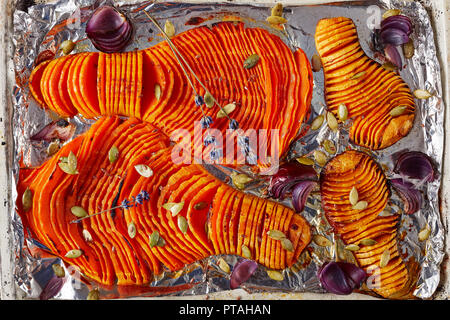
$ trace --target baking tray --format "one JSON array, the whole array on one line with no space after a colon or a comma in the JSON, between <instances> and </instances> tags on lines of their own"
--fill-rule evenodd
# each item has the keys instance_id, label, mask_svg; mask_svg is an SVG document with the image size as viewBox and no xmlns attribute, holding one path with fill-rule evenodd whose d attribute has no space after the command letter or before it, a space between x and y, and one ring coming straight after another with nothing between
<instances>
[{"instance_id":1,"label":"baking tray","mask_svg":"<svg viewBox=\"0 0 450 320\"><path fill-rule=\"evenodd\" d=\"M0 72L2 76L0 95L2 106L0 110L0 193L3 198L3 204L0 208L0 278L2 285L0 291L0 299L19 299L23 298L23 292L16 287L14 279L15 258L12 249L12 228L10 214L14 204L12 197L11 183L13 178L11 170L13 158L13 140L11 132L12 106L11 96L12 88L8 85L14 78L14 69L12 59L13 47L9 36L12 25L12 18L16 1L12 0L1 1L0 8L0 31L4 36L0 38L3 50L0 51ZM419 1L428 11L433 26L438 56L441 67L441 75L444 101L446 106L449 106L448 67L449 56L448 51L449 41L448 36L449 32L447 7L446 0ZM446 254L441 265L440 284L432 299L448 299L450 286L449 259L449 244L448 229L450 218L448 201L450 194L450 168L448 159L450 158L447 135L449 123L447 109L445 109L445 141L440 200L441 206L442 222L446 231L445 250ZM339 296L327 294L301 293L270 293L248 294L244 290L239 289L231 291L226 291L208 295L194 296L188 298L193 299L281 299L374 299L368 295L354 294L347 296ZM276 2L251 0L243 1L227 0L229 1L209 1L211 2L256 3L270 6ZM310 0L301 2L302 5L308 5L328 3L330 1L318 1ZM299 1L285 0L287 1L276 1L287 5L298 5ZM183 0L183 2L195 3L200 2L205 3L209 0L196 1ZM163 297L162 299L177 299L177 297ZM42 0L37 2L54 2L50 0Z\"/></svg>"}]
</instances>

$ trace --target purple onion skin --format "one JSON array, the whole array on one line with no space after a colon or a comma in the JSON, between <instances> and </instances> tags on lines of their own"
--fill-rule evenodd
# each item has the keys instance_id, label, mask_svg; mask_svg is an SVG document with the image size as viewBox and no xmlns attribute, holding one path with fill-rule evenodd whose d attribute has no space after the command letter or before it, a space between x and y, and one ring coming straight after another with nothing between
<instances>
[{"instance_id":1,"label":"purple onion skin","mask_svg":"<svg viewBox=\"0 0 450 320\"><path fill-rule=\"evenodd\" d=\"M386 29L381 31L380 36L383 42L384 43L389 45L398 46L408 42L409 40L409 35L402 30L400 29L391 28L393 29Z\"/></svg>"},{"instance_id":2,"label":"purple onion skin","mask_svg":"<svg viewBox=\"0 0 450 320\"><path fill-rule=\"evenodd\" d=\"M30 138L33 141L45 141L50 142L56 138L63 142L67 141L72 137L75 132L76 127L74 125L63 119L51 122L47 125L41 130Z\"/></svg>"},{"instance_id":3,"label":"purple onion skin","mask_svg":"<svg viewBox=\"0 0 450 320\"><path fill-rule=\"evenodd\" d=\"M325 262L318 272L318 277L321 284L324 289L329 292L334 294L341 295L347 295L352 293L354 289L359 288L361 284L366 278L367 276L364 270L350 263L344 262L333 262Z\"/></svg>"},{"instance_id":4,"label":"purple onion skin","mask_svg":"<svg viewBox=\"0 0 450 320\"><path fill-rule=\"evenodd\" d=\"M409 36L412 32L413 26L411 20L406 16L401 15L397 15L395 16L391 16L385 19L381 22L381 31L388 29L396 29L401 30L407 34Z\"/></svg>"},{"instance_id":5,"label":"purple onion skin","mask_svg":"<svg viewBox=\"0 0 450 320\"><path fill-rule=\"evenodd\" d=\"M292 200L293 206L296 212L302 212L305 206L308 197L313 188L317 185L316 181L305 180L296 184L293 189L292 194Z\"/></svg>"},{"instance_id":6,"label":"purple onion skin","mask_svg":"<svg viewBox=\"0 0 450 320\"><path fill-rule=\"evenodd\" d=\"M402 59L399 52L397 47L394 46L389 44L390 45L386 45L385 50L384 48L385 55L389 61L390 61L399 68L400 71L402 68Z\"/></svg>"},{"instance_id":7,"label":"purple onion skin","mask_svg":"<svg viewBox=\"0 0 450 320\"><path fill-rule=\"evenodd\" d=\"M391 179L390 182L391 184L398 193L402 199L404 203L404 212L409 215L414 213L421 209L422 201L422 196L419 190L417 190L413 184L400 178L398 179Z\"/></svg>"},{"instance_id":8,"label":"purple onion skin","mask_svg":"<svg viewBox=\"0 0 450 320\"><path fill-rule=\"evenodd\" d=\"M317 180L317 174L312 166L305 165L300 163L296 161L292 161L281 165L277 173L272 176L269 185L268 192L270 196L276 199L284 199L286 192L289 192L295 184L296 184L300 181L307 180Z\"/></svg>"},{"instance_id":9,"label":"purple onion skin","mask_svg":"<svg viewBox=\"0 0 450 320\"><path fill-rule=\"evenodd\" d=\"M58 294L62 288L65 282L65 278L61 278L54 275L49 281L44 288L41 293L39 297L40 300L48 300L52 298Z\"/></svg>"},{"instance_id":10,"label":"purple onion skin","mask_svg":"<svg viewBox=\"0 0 450 320\"><path fill-rule=\"evenodd\" d=\"M243 260L236 264L231 274L230 279L230 289L234 289L238 288L241 284L247 281L253 274L257 269L258 265L255 261L249 260Z\"/></svg>"},{"instance_id":11,"label":"purple onion skin","mask_svg":"<svg viewBox=\"0 0 450 320\"><path fill-rule=\"evenodd\" d=\"M395 161L394 172L404 177L421 180L428 182L435 181L436 177L434 166L432 160L425 154L421 152L417 151L407 151L409 152L404 152L397 156Z\"/></svg>"}]
</instances>

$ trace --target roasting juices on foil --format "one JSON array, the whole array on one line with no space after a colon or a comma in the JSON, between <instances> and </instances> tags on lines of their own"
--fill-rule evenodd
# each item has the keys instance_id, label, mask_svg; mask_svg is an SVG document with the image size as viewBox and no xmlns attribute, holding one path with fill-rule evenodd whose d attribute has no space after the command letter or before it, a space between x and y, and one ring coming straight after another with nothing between
<instances>
[{"instance_id":1,"label":"roasting juices on foil","mask_svg":"<svg viewBox=\"0 0 450 320\"><path fill-rule=\"evenodd\" d=\"M443 235L438 202L443 139L443 106L438 65L428 15L420 4L400 1L310 6L272 7L224 4L140 3L115 5L117 9L106 9L108 2L61 1L56 4L31 6L27 12L15 11L13 37L15 48L16 83L14 89L14 115L16 210L12 213L17 259L15 272L18 284L28 297L83 299L176 295L187 296L243 288L251 292L273 291L350 293L355 291L390 299L431 298L439 282L439 268L443 254ZM247 129L264 132L254 139ZM265 154L258 153L257 143L265 145ZM112 14L114 19L106 25L101 20ZM237 141L233 149L227 141Z\"/></svg>"}]
</instances>

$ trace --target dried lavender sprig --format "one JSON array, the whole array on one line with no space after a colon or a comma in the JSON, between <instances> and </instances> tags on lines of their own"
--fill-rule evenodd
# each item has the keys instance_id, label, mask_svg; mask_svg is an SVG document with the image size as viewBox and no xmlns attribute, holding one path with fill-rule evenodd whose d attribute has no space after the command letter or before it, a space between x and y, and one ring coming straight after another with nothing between
<instances>
[{"instance_id":1,"label":"dried lavender sprig","mask_svg":"<svg viewBox=\"0 0 450 320\"><path fill-rule=\"evenodd\" d=\"M134 206L137 206L143 204L143 202L148 200L151 198L150 197L147 191L143 190L136 196L136 197L132 196L132 201L125 199L122 201L121 205L100 211L91 215L85 216L85 217L73 220L69 223L78 223L86 219L102 214L102 213L111 211L117 209L122 208L126 210Z\"/></svg>"}]
</instances>

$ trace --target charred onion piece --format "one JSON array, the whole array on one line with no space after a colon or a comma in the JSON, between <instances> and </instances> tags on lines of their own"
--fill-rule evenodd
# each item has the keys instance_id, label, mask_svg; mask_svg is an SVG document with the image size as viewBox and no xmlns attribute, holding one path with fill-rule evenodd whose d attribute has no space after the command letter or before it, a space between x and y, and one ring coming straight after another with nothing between
<instances>
[{"instance_id":1,"label":"charred onion piece","mask_svg":"<svg viewBox=\"0 0 450 320\"><path fill-rule=\"evenodd\" d=\"M241 284L247 281L257 269L258 265L255 261L249 260L243 260L237 264L234 268L230 277L230 289L234 289L238 288Z\"/></svg>"},{"instance_id":2,"label":"charred onion piece","mask_svg":"<svg viewBox=\"0 0 450 320\"><path fill-rule=\"evenodd\" d=\"M302 212L305 206L308 197L310 193L317 184L317 181L305 180L296 184L293 189L292 194L292 201L294 209L298 212Z\"/></svg>"},{"instance_id":3,"label":"charred onion piece","mask_svg":"<svg viewBox=\"0 0 450 320\"><path fill-rule=\"evenodd\" d=\"M319 270L318 274L319 280L323 288L329 292L340 295L347 295L353 292L353 290L359 288L367 276L365 271L353 264L345 262L325 262Z\"/></svg>"},{"instance_id":4,"label":"charred onion piece","mask_svg":"<svg viewBox=\"0 0 450 320\"><path fill-rule=\"evenodd\" d=\"M405 214L412 214L420 210L422 202L422 197L420 191L416 189L413 184L400 178L401 179L394 179L390 180L391 184L398 193L404 202L404 210Z\"/></svg>"},{"instance_id":5,"label":"charred onion piece","mask_svg":"<svg viewBox=\"0 0 450 320\"><path fill-rule=\"evenodd\" d=\"M404 177L422 180L428 182L434 181L436 178L434 167L430 157L423 153L418 151L409 151L400 154L397 158L395 163L394 172Z\"/></svg>"},{"instance_id":6,"label":"charred onion piece","mask_svg":"<svg viewBox=\"0 0 450 320\"><path fill-rule=\"evenodd\" d=\"M73 136L76 126L63 119L59 119L61 120L51 122L47 125L41 130L30 138L31 140L36 141L41 141L43 140L49 142L55 139L59 139L62 143L68 140Z\"/></svg>"}]
</instances>

